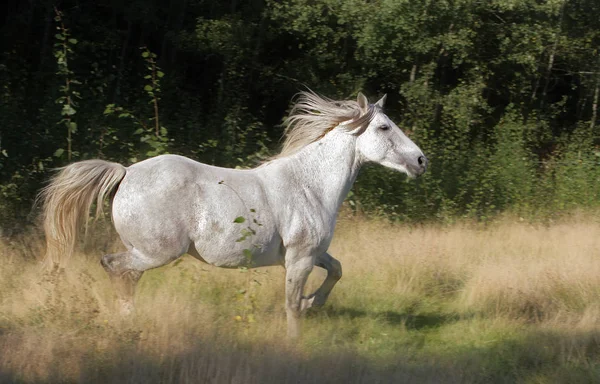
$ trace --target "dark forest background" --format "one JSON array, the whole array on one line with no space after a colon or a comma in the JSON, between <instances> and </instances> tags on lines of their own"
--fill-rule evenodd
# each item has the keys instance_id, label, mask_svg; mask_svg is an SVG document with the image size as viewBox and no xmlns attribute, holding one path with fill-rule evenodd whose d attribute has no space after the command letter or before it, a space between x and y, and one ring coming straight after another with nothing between
<instances>
[{"instance_id":1,"label":"dark forest background","mask_svg":"<svg viewBox=\"0 0 600 384\"><path fill-rule=\"evenodd\" d=\"M454 220L463 217L487 219L506 212L528 219L545 218L577 209L591 209L600 205L600 164L598 108L600 81L600 3L596 0L455 0L371 0L252 1L165 0L120 2L107 0L88 1L8 0L1 4L0 110L0 227L9 232L37 216L31 202L53 169L73 161L97 157L128 164L165 152L182 154L203 162L227 167L253 166L278 150L284 118L294 94L306 86L331 98L354 98L360 90L375 100L387 92L387 113L427 153L432 165L424 177L406 182L406 177L376 166L364 170L346 203L353 209L402 221Z\"/></svg>"}]
</instances>

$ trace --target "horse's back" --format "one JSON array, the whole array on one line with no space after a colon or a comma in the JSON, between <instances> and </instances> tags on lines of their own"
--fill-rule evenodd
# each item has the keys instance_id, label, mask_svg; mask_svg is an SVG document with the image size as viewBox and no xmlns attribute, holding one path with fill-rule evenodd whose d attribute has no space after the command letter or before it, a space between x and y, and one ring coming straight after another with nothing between
<instances>
[{"instance_id":1,"label":"horse's back","mask_svg":"<svg viewBox=\"0 0 600 384\"><path fill-rule=\"evenodd\" d=\"M203 168L208 166L183 156L175 155L160 155L134 164L127 168L127 173L122 183L135 183L137 188L150 187L173 190L181 187L187 183L192 182Z\"/></svg>"}]
</instances>

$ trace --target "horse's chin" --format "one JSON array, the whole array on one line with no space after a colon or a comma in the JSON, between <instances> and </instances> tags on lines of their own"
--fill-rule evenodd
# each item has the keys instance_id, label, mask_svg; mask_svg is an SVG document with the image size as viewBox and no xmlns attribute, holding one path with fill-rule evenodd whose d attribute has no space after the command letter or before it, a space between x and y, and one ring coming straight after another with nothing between
<instances>
[{"instance_id":1,"label":"horse's chin","mask_svg":"<svg viewBox=\"0 0 600 384\"><path fill-rule=\"evenodd\" d=\"M398 172L406 174L410 179L414 179L421 175L420 174L420 173L415 172L412 170L405 164L394 163L385 161L385 162L380 163L386 167L394 170Z\"/></svg>"}]
</instances>

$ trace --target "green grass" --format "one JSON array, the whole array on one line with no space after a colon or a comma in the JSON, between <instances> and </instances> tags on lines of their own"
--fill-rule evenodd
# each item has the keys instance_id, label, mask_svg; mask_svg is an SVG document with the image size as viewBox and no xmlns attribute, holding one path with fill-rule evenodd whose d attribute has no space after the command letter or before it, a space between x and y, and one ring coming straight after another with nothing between
<instances>
[{"instance_id":1,"label":"green grass","mask_svg":"<svg viewBox=\"0 0 600 384\"><path fill-rule=\"evenodd\" d=\"M587 221L540 228L505 222L483 230L457 226L448 228L425 227L421 228L388 227L376 222L357 221L343 224L330 250L344 265L344 275L324 308L310 311L304 319L302 338L295 343L285 340L283 268L267 268L245 272L219 269L202 264L191 257L145 274L136 293L137 311L135 318L123 319L113 312L113 291L97 259L103 249L79 255L68 269L55 276L41 274L35 255L40 254L38 242L4 244L0 250L6 262L0 273L0 382L169 382L264 383L308 382L523 383L600 383L600 296L598 290L600 263L600 225ZM315 270L308 285L313 290L324 276L323 271Z\"/></svg>"}]
</instances>

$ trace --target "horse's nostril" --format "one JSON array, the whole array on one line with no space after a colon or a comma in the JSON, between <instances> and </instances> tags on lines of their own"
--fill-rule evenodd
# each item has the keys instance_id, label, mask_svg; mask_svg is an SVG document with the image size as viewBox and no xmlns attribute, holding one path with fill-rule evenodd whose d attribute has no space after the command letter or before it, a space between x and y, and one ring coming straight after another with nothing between
<instances>
[{"instance_id":1,"label":"horse's nostril","mask_svg":"<svg viewBox=\"0 0 600 384\"><path fill-rule=\"evenodd\" d=\"M418 164L422 166L425 166L427 163L427 158L424 156L419 156L418 159Z\"/></svg>"}]
</instances>

